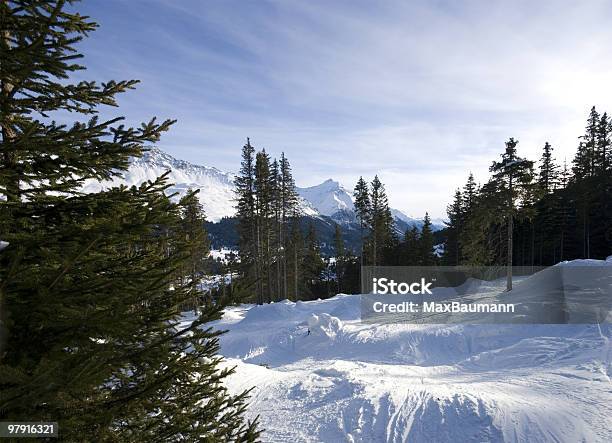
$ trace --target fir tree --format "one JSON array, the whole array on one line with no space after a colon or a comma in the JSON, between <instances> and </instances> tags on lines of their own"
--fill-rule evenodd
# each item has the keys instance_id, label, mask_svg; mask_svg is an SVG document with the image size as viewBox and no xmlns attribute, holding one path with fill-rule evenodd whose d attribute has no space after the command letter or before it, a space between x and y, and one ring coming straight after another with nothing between
<instances>
[{"instance_id":1,"label":"fir tree","mask_svg":"<svg viewBox=\"0 0 612 443\"><path fill-rule=\"evenodd\" d=\"M555 163L552 152L553 148L547 141L544 146L542 156L540 161L539 176L539 186L544 194L548 194L554 190L558 182L558 169Z\"/></svg>"},{"instance_id":2,"label":"fir tree","mask_svg":"<svg viewBox=\"0 0 612 443\"><path fill-rule=\"evenodd\" d=\"M606 172L610 166L609 160L610 156L610 151L612 127L612 122L609 118L606 112L604 112L599 121L597 129L597 145L595 155L596 156L595 165L597 172L601 174Z\"/></svg>"},{"instance_id":3,"label":"fir tree","mask_svg":"<svg viewBox=\"0 0 612 443\"><path fill-rule=\"evenodd\" d=\"M592 191L599 183L596 177L598 158L598 141L601 139L599 134L601 119L599 114L593 105L586 122L585 133L582 137L573 161L572 172L573 170L573 185L576 195L578 203L578 209L581 225L581 232L582 256L586 258L591 258L591 222L593 206L596 205L597 197Z\"/></svg>"},{"instance_id":4,"label":"fir tree","mask_svg":"<svg viewBox=\"0 0 612 443\"><path fill-rule=\"evenodd\" d=\"M240 170L235 179L236 205L236 215L238 222L237 228L239 237L240 262L241 274L247 281L256 282L260 278L257 272L257 244L255 194L255 149L250 143L249 138L242 149L242 157ZM256 301L263 303L259 299Z\"/></svg>"},{"instance_id":5,"label":"fir tree","mask_svg":"<svg viewBox=\"0 0 612 443\"><path fill-rule=\"evenodd\" d=\"M449 265L459 265L461 256L459 240L463 227L463 197L459 189L457 189L454 198L453 203L447 206L447 215L449 220L446 224L446 232L447 232L444 251L443 260L444 264Z\"/></svg>"},{"instance_id":6,"label":"fir tree","mask_svg":"<svg viewBox=\"0 0 612 443\"><path fill-rule=\"evenodd\" d=\"M246 395L231 396L221 382L232 370L219 370L218 332L206 327L206 322L220 318L225 301L205 306L200 316L188 326L181 326L179 307L198 295L193 285L179 274L193 259L193 237L187 239L182 230L183 215L189 210L185 202L173 203L164 193L169 186L163 178L136 188L119 187L95 194L81 195L80 186L87 179L108 179L126 169L130 156L140 156L146 144L154 143L172 122L157 123L153 120L136 129L123 126L120 118L101 120L96 115L100 105L116 106L115 96L135 86L136 81L70 83L70 74L85 68L74 62L81 57L74 46L97 26L86 17L67 11L63 1L4 1L0 3L0 16L3 32L0 38L0 127L0 192L7 200L0 199L0 238L10 243L0 254L0 308L3 332L0 342L0 420L58 421L62 441L123 441L224 440L251 441L257 438L256 424L243 422ZM58 125L51 120L58 110L92 117L71 126Z\"/></svg>"},{"instance_id":7,"label":"fir tree","mask_svg":"<svg viewBox=\"0 0 612 443\"><path fill-rule=\"evenodd\" d=\"M270 226L271 231L271 268L270 266L271 282L270 293L276 295L275 300L279 300L282 295L281 288L281 257L282 253L281 232L281 178L278 161L274 159L270 167L272 194L272 199L271 203L273 214L273 219Z\"/></svg>"},{"instance_id":8,"label":"fir tree","mask_svg":"<svg viewBox=\"0 0 612 443\"><path fill-rule=\"evenodd\" d=\"M436 262L436 257L434 253L434 238L429 215L426 213L424 218L420 236L418 249L419 251L419 264L423 266L433 266Z\"/></svg>"},{"instance_id":9,"label":"fir tree","mask_svg":"<svg viewBox=\"0 0 612 443\"><path fill-rule=\"evenodd\" d=\"M599 114L596 110L595 106L593 106L589 114L585 130L585 134L581 137L581 142L579 145L578 150L574 159L573 172L575 177L589 177L593 175L595 171L596 160L597 156L597 144L599 137L598 131L601 122Z\"/></svg>"},{"instance_id":10,"label":"fir tree","mask_svg":"<svg viewBox=\"0 0 612 443\"><path fill-rule=\"evenodd\" d=\"M271 302L271 244L273 229L272 221L274 212L273 208L274 196L274 178L271 172L270 165L270 156L263 150L256 154L255 169L255 201L256 223L256 264L258 277L257 282L258 299L261 304L265 301L264 297Z\"/></svg>"},{"instance_id":11,"label":"fir tree","mask_svg":"<svg viewBox=\"0 0 612 443\"><path fill-rule=\"evenodd\" d=\"M365 232L369 227L371 222L370 218L371 208L369 189L367 184L363 177L360 177L354 189L353 198L354 196L354 204L356 216L359 223L361 239L361 251L360 255L361 265L364 266L365 244Z\"/></svg>"},{"instance_id":12,"label":"fir tree","mask_svg":"<svg viewBox=\"0 0 612 443\"><path fill-rule=\"evenodd\" d=\"M287 258L285 252L287 249L287 243L286 234L291 219L299 217L298 210L298 197L289 161L283 152L279 163L280 171L279 199L280 211L279 241L282 252L281 258L282 288L283 299L288 297Z\"/></svg>"},{"instance_id":13,"label":"fir tree","mask_svg":"<svg viewBox=\"0 0 612 443\"><path fill-rule=\"evenodd\" d=\"M462 264L475 266L500 264L500 253L503 249L500 235L502 231L501 226L505 209L505 202L502 198L501 184L494 180L489 180L479 190L470 213L465 215L463 228L459 238L462 255Z\"/></svg>"},{"instance_id":14,"label":"fir tree","mask_svg":"<svg viewBox=\"0 0 612 443\"><path fill-rule=\"evenodd\" d=\"M384 186L376 175L371 183L370 200L370 213L368 217L370 221L370 251L371 261L374 266L379 265L384 259L385 252L393 245L395 239L394 232L393 219L390 210Z\"/></svg>"},{"instance_id":15,"label":"fir tree","mask_svg":"<svg viewBox=\"0 0 612 443\"><path fill-rule=\"evenodd\" d=\"M189 248L189 258L185 266L181 271L182 276L188 277L188 282L193 285L192 291L194 294L192 307L196 312L202 300L198 299L199 291L198 285L206 271L207 265L206 261L210 250L210 242L204 227L206 220L203 208L198 197L199 190L195 191L190 191L180 199L180 205L183 209L181 215L181 231Z\"/></svg>"},{"instance_id":16,"label":"fir tree","mask_svg":"<svg viewBox=\"0 0 612 443\"><path fill-rule=\"evenodd\" d=\"M304 245L304 238L300 226L299 218L295 217L291 223L290 238L288 248L288 279L291 283L289 290L293 300L297 301L300 293L300 289L303 289L301 283L303 281L302 262L305 248Z\"/></svg>"},{"instance_id":17,"label":"fir tree","mask_svg":"<svg viewBox=\"0 0 612 443\"><path fill-rule=\"evenodd\" d=\"M470 214L475 202L478 192L478 188L473 175L470 171L466 184L463 189L463 206L462 211L467 217Z\"/></svg>"},{"instance_id":18,"label":"fir tree","mask_svg":"<svg viewBox=\"0 0 612 443\"><path fill-rule=\"evenodd\" d=\"M312 296L318 285L321 281L322 274L325 268L325 264L322 258L319 244L315 228L313 223L309 223L306 237L302 263L304 285L307 295Z\"/></svg>"},{"instance_id":19,"label":"fir tree","mask_svg":"<svg viewBox=\"0 0 612 443\"><path fill-rule=\"evenodd\" d=\"M414 266L419 264L420 244L419 242L420 238L420 234L418 229L416 225L413 225L410 229L406 230L402 249L403 261L403 265L408 266Z\"/></svg>"},{"instance_id":20,"label":"fir tree","mask_svg":"<svg viewBox=\"0 0 612 443\"><path fill-rule=\"evenodd\" d=\"M515 211L516 203L523 195L527 185L532 180L531 170L534 162L518 157L515 146L519 143L511 137L506 144L505 151L500 162L494 162L490 168L493 173L493 179L497 184L498 189L502 190L502 195L506 204L504 210L504 214L507 220L507 290L512 290L513 243L513 238Z\"/></svg>"}]
</instances>

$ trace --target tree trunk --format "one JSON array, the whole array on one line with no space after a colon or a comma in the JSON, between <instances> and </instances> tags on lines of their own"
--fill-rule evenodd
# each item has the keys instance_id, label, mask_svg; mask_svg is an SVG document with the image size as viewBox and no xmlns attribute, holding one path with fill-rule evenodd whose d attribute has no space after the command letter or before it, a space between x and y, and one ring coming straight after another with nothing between
<instances>
[{"instance_id":1,"label":"tree trunk","mask_svg":"<svg viewBox=\"0 0 612 443\"><path fill-rule=\"evenodd\" d=\"M280 215L277 210L277 219L278 235L276 249L276 288L277 298L283 299L283 295L281 287L281 257L283 252L282 249L282 225Z\"/></svg>"},{"instance_id":2,"label":"tree trunk","mask_svg":"<svg viewBox=\"0 0 612 443\"><path fill-rule=\"evenodd\" d=\"M9 177L7 177L6 190L6 196L7 202L15 202L20 201L20 185L19 174L17 170L18 162L15 154L10 152L10 145L17 135L11 124L15 116L9 114L9 104L10 96L13 92L14 84L4 79L1 82L0 89L2 96L2 113L4 117L5 124L1 126L1 130L5 149L3 156L4 169L9 172ZM2 32L2 45L7 51L10 47L10 32L6 30Z\"/></svg>"},{"instance_id":3,"label":"tree trunk","mask_svg":"<svg viewBox=\"0 0 612 443\"><path fill-rule=\"evenodd\" d=\"M512 291L512 271L513 249L513 215L511 212L508 219L508 241L507 248L508 246L507 257L507 291Z\"/></svg>"},{"instance_id":4,"label":"tree trunk","mask_svg":"<svg viewBox=\"0 0 612 443\"><path fill-rule=\"evenodd\" d=\"M11 124L13 116L9 114L9 96L13 92L14 86L10 81L2 80L0 87L0 92L2 96L2 103L1 110L4 115L6 124L0 126L2 137L2 141L6 149L3 155L3 169L9 172L9 176L6 183L6 201L9 202L20 202L20 185L19 174L17 170L17 156L9 151L10 145L16 137L16 133ZM8 337L8 330L6 324L9 317L5 303L5 295L0 287L0 361L3 359L4 351ZM2 30L2 36L1 43L4 48L8 50L10 46L10 35L8 30Z\"/></svg>"},{"instance_id":5,"label":"tree trunk","mask_svg":"<svg viewBox=\"0 0 612 443\"><path fill-rule=\"evenodd\" d=\"M513 251L513 190L512 175L510 175L509 182L509 192L510 200L509 205L508 228L507 258L507 291L512 291L512 273Z\"/></svg>"},{"instance_id":6,"label":"tree trunk","mask_svg":"<svg viewBox=\"0 0 612 443\"><path fill-rule=\"evenodd\" d=\"M262 270L261 267L261 257L260 230L259 221L257 221L256 234L256 255L255 253L256 261L256 280L257 300L258 304L263 305L263 295L261 277Z\"/></svg>"},{"instance_id":7,"label":"tree trunk","mask_svg":"<svg viewBox=\"0 0 612 443\"><path fill-rule=\"evenodd\" d=\"M531 224L531 255L530 259L531 263L531 272L533 272L534 265L535 261L535 225L532 219Z\"/></svg>"},{"instance_id":8,"label":"tree trunk","mask_svg":"<svg viewBox=\"0 0 612 443\"><path fill-rule=\"evenodd\" d=\"M297 250L297 245L294 245L294 301L298 301L298 265L297 261L298 257Z\"/></svg>"}]
</instances>

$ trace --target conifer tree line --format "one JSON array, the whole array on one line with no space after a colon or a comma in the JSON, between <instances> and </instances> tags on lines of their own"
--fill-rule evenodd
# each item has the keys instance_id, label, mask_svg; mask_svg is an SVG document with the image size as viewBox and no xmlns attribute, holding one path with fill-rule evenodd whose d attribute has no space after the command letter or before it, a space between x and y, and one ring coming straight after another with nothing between
<instances>
[{"instance_id":1,"label":"conifer tree line","mask_svg":"<svg viewBox=\"0 0 612 443\"><path fill-rule=\"evenodd\" d=\"M368 266L431 266L439 262L434 250L435 242L430 216L426 213L420 230L414 225L401 236L398 232L388 201L384 185L376 175L369 185L362 177L358 180L353 193L356 215L361 232L362 242L362 247L360 264Z\"/></svg>"},{"instance_id":2,"label":"conifer tree line","mask_svg":"<svg viewBox=\"0 0 612 443\"><path fill-rule=\"evenodd\" d=\"M304 234L301 224L302 220L298 203L298 197L289 161L282 152L280 160L271 158L264 149L257 152L248 138L242 149L241 167L235 181L240 257L240 273L250 290L250 294L258 304L285 299L296 300L300 297L307 297L315 292L320 283L324 265L314 226L310 224Z\"/></svg>"},{"instance_id":3,"label":"conifer tree line","mask_svg":"<svg viewBox=\"0 0 612 443\"><path fill-rule=\"evenodd\" d=\"M4 247L0 250L0 421L58 421L60 441L255 441L258 437L257 423L244 420L247 394L231 395L222 382L232 371L220 368L218 333L205 324L220 317L223 307L232 300L207 300L196 283L204 273L208 241L202 225L204 215L193 192L178 201L165 194L170 185L165 176L137 187L117 187L86 195L78 191L85 179L107 180L127 169L129 158L141 156L174 122L153 120L134 128L122 124L122 116L103 121L97 116L100 106L117 106L116 95L134 88L137 81L71 82L74 73L86 69L78 63L77 44L98 26L92 20L73 12L73 1L0 1L0 238ZM201 304L193 322L180 323L182 308ZM76 121L70 125L53 122L56 112L70 111Z\"/></svg>"},{"instance_id":4,"label":"conifer tree line","mask_svg":"<svg viewBox=\"0 0 612 443\"><path fill-rule=\"evenodd\" d=\"M584 133L579 139L576 154L569 165L566 160L561 163L555 158L554 147L545 142L542 153L537 163L520 157L517 151L518 141L512 138L508 140L500 161L493 162L490 169L492 176L481 186L477 184L471 173L464 187L456 190L452 203L447 208L448 222L445 234L444 264L538 266L552 265L560 261L578 258L592 258L603 259L612 253L612 153L610 140L612 132L612 122L605 111L602 115L593 107L588 116Z\"/></svg>"}]
</instances>

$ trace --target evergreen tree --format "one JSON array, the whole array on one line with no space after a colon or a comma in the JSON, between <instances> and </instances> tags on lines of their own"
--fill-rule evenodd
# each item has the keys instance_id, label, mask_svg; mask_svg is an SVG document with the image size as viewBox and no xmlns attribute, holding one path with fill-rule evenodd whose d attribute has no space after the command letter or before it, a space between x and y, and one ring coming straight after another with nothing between
<instances>
[{"instance_id":1,"label":"evergreen tree","mask_svg":"<svg viewBox=\"0 0 612 443\"><path fill-rule=\"evenodd\" d=\"M447 210L448 222L446 222L446 238L444 250L443 261L444 265L459 265L461 256L459 238L463 229L463 197L460 190L457 188L453 202L453 203L447 206Z\"/></svg>"},{"instance_id":2,"label":"evergreen tree","mask_svg":"<svg viewBox=\"0 0 612 443\"><path fill-rule=\"evenodd\" d=\"M287 258L285 252L287 249L287 243L286 234L290 220L299 216L298 211L298 196L292 174L290 163L282 152L279 165L280 169L279 201L280 209L279 241L282 254L281 253L282 290L283 298L287 299L288 295Z\"/></svg>"},{"instance_id":3,"label":"evergreen tree","mask_svg":"<svg viewBox=\"0 0 612 443\"><path fill-rule=\"evenodd\" d=\"M433 266L436 262L436 257L434 253L434 238L429 215L426 213L423 221L423 225L421 230L421 234L419 238L419 244L418 248L419 252L419 265L426 266Z\"/></svg>"},{"instance_id":4,"label":"evergreen tree","mask_svg":"<svg viewBox=\"0 0 612 443\"><path fill-rule=\"evenodd\" d=\"M371 183L370 202L370 213L368 217L370 224L371 231L369 240L370 244L370 253L372 265L376 266L383 262L385 253L389 248L393 246L395 238L394 231L393 218L391 214L384 186L376 175Z\"/></svg>"},{"instance_id":5,"label":"evergreen tree","mask_svg":"<svg viewBox=\"0 0 612 443\"><path fill-rule=\"evenodd\" d=\"M276 295L275 300L280 300L282 296L281 287L281 257L282 253L281 232L281 178L278 161L274 159L270 167L272 194L272 199L271 203L273 214L270 227L271 231L271 267L270 265L271 282L270 293Z\"/></svg>"},{"instance_id":6,"label":"evergreen tree","mask_svg":"<svg viewBox=\"0 0 612 443\"><path fill-rule=\"evenodd\" d=\"M569 183L571 178L571 174L568 168L566 159L564 161L563 166L560 171L559 176L559 184L561 189L566 189Z\"/></svg>"},{"instance_id":7,"label":"evergreen tree","mask_svg":"<svg viewBox=\"0 0 612 443\"><path fill-rule=\"evenodd\" d=\"M319 244L314 224L309 223L306 237L302 263L303 277L303 283L305 290L307 296L312 296L318 288L321 282L322 274L325 268L325 263L322 258Z\"/></svg>"},{"instance_id":8,"label":"evergreen tree","mask_svg":"<svg viewBox=\"0 0 612 443\"><path fill-rule=\"evenodd\" d=\"M71 73L84 69L74 61L81 57L74 46L97 26L86 17L66 10L64 1L0 1L0 19L3 31L0 37L0 154L0 234L10 245L0 253L0 305L2 333L0 340L0 421L58 421L62 441L167 441L224 440L251 441L257 438L255 423L244 423L245 395L231 396L221 382L232 370L220 370L218 332L204 326L206 322L220 318L225 301L205 306L200 316L188 326L181 326L179 307L198 295L194 286L179 274L194 259L193 246L202 236L187 238L182 231L183 214L189 211L185 201L173 204L164 193L169 186L163 178L136 188L121 187L83 196L79 188L86 179L108 179L126 170L130 156L140 156L146 144L154 143L172 122L157 123L153 120L136 129L123 126L118 118L103 121L96 116L100 105L116 105L115 96L135 86L136 81L70 83ZM50 119L59 111L92 117L86 122L78 122L71 126L59 125Z\"/></svg>"},{"instance_id":9,"label":"evergreen tree","mask_svg":"<svg viewBox=\"0 0 612 443\"><path fill-rule=\"evenodd\" d=\"M474 205L478 192L478 187L475 181L473 174L470 172L468 179L464 187L463 192L463 206L462 211L465 216L469 216Z\"/></svg>"},{"instance_id":10,"label":"evergreen tree","mask_svg":"<svg viewBox=\"0 0 612 443\"><path fill-rule=\"evenodd\" d=\"M356 216L360 226L361 242L361 251L360 255L361 265L364 266L365 244L365 234L370 225L371 204L369 190L367 183L362 177L360 177L354 189L353 198L354 196L354 204Z\"/></svg>"},{"instance_id":11,"label":"evergreen tree","mask_svg":"<svg viewBox=\"0 0 612 443\"><path fill-rule=\"evenodd\" d=\"M588 116L585 130L585 134L581 137L581 141L573 161L573 191L575 192L577 200L577 210L579 214L580 222L580 242L582 245L582 257L591 258L591 227L593 207L597 205L597 195L592 192L600 183L596 176L599 157L598 156L599 147L598 143L602 137L599 132L601 128L601 118L594 105Z\"/></svg>"},{"instance_id":12,"label":"evergreen tree","mask_svg":"<svg viewBox=\"0 0 612 443\"><path fill-rule=\"evenodd\" d=\"M599 121L597 128L597 145L595 153L595 167L600 174L608 170L610 166L610 162L609 162L611 151L610 147L611 143L612 123L611 119L609 119L607 113L604 112Z\"/></svg>"},{"instance_id":13,"label":"evergreen tree","mask_svg":"<svg viewBox=\"0 0 612 443\"><path fill-rule=\"evenodd\" d=\"M585 134L581 137L581 142L579 145L574 161L573 170L574 176L579 178L592 176L594 174L597 156L597 144L599 137L599 132L601 120L599 114L596 110L595 106L593 106L589 114L585 130Z\"/></svg>"},{"instance_id":14,"label":"evergreen tree","mask_svg":"<svg viewBox=\"0 0 612 443\"><path fill-rule=\"evenodd\" d=\"M241 166L238 174L235 179L236 207L236 215L238 222L237 228L239 237L238 243L240 252L240 266L241 274L250 287L250 282L256 282L259 280L258 267L258 255L256 237L257 238L255 196L255 149L250 143L249 138L242 149L242 155ZM259 291L255 294L259 298ZM263 303L261 299L256 302Z\"/></svg>"},{"instance_id":15,"label":"evergreen tree","mask_svg":"<svg viewBox=\"0 0 612 443\"><path fill-rule=\"evenodd\" d=\"M418 229L415 224L412 228L408 229L405 233L404 241L402 247L403 262L402 264L406 266L414 266L419 264L420 250L420 234Z\"/></svg>"},{"instance_id":16,"label":"evergreen tree","mask_svg":"<svg viewBox=\"0 0 612 443\"><path fill-rule=\"evenodd\" d=\"M498 265L511 262L508 257L511 253L513 264L553 264L561 260L585 257L606 258L612 248L612 201L609 197L612 193L612 169L610 165L610 120L606 113L600 115L593 106L588 116L584 134L581 138L570 172L566 161L560 170L555 166L550 145L545 145L540 165L537 183L533 182L533 170L531 162L527 162L510 152L507 156L509 161L494 164L494 176L481 189L477 189L472 204L462 207L462 227L458 235L463 263L477 265ZM447 247L453 250L455 220L457 212L457 193L453 204L449 205L449 226L445 231ZM520 168L520 172L515 179L515 193L509 190L509 168ZM513 228L508 230L509 208L512 214ZM516 237L516 253L512 255L514 242L511 237ZM449 258L445 254L444 261L448 264ZM467 184L463 194L465 199ZM517 161L511 160L514 155Z\"/></svg>"},{"instance_id":17,"label":"evergreen tree","mask_svg":"<svg viewBox=\"0 0 612 443\"><path fill-rule=\"evenodd\" d=\"M344 270L344 264L346 256L346 253L344 241L342 237L342 231L339 225L335 224L334 242L335 262L335 266L337 286L337 293L342 293Z\"/></svg>"},{"instance_id":18,"label":"evergreen tree","mask_svg":"<svg viewBox=\"0 0 612 443\"><path fill-rule=\"evenodd\" d=\"M272 280L271 271L271 245L273 229L272 221L274 214L273 204L274 200L274 178L271 172L270 165L270 156L263 150L256 154L255 167L255 201L256 223L256 245L257 255L256 264L258 277L257 282L258 299L261 304L266 300L271 302L271 284Z\"/></svg>"},{"instance_id":19,"label":"evergreen tree","mask_svg":"<svg viewBox=\"0 0 612 443\"><path fill-rule=\"evenodd\" d=\"M558 181L558 174L556 165L552 154L553 148L547 141L544 146L542 156L540 161L539 176L539 186L544 194L548 194L554 190Z\"/></svg>"},{"instance_id":20,"label":"evergreen tree","mask_svg":"<svg viewBox=\"0 0 612 443\"><path fill-rule=\"evenodd\" d=\"M517 201L524 196L524 192L532 178L531 171L534 162L518 157L515 146L519 143L511 137L506 144L505 152L501 155L502 159L500 162L494 162L490 168L493 173L493 178L501 192L503 200L506 204L504 210L504 214L507 220L507 290L512 290L513 245L513 240L515 209Z\"/></svg>"},{"instance_id":21,"label":"evergreen tree","mask_svg":"<svg viewBox=\"0 0 612 443\"><path fill-rule=\"evenodd\" d=\"M303 275L302 262L305 248L304 245L304 238L300 226L300 219L296 217L292 219L290 231L290 238L288 248L288 279L291 283L289 290L290 298L297 302L301 290L302 289Z\"/></svg>"},{"instance_id":22,"label":"evergreen tree","mask_svg":"<svg viewBox=\"0 0 612 443\"><path fill-rule=\"evenodd\" d=\"M204 226L206 221L204 211L198 197L198 191L190 191L180 199L180 205L183 209L181 215L181 231L184 236L189 249L189 258L185 266L181 271L182 276L187 276L189 283L193 285L192 291L194 294L192 307L196 312L201 301L197 298L200 292L198 286L200 281L204 275L207 267L206 261L210 250L210 242Z\"/></svg>"},{"instance_id":23,"label":"evergreen tree","mask_svg":"<svg viewBox=\"0 0 612 443\"><path fill-rule=\"evenodd\" d=\"M239 246L242 264L242 278L254 283L257 303L288 297L289 287L287 257L288 240L286 233L292 219L299 218L298 207L298 198L289 163L283 152L280 162L275 159L271 161L270 156L263 150L257 153L248 140L243 149L241 169L236 181L238 230L240 234Z\"/></svg>"}]
</instances>

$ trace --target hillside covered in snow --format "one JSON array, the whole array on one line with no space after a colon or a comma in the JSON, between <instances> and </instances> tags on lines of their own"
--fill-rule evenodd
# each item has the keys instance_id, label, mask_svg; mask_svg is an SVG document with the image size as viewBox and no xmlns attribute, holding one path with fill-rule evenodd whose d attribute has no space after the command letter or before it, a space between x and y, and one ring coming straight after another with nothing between
<instances>
[{"instance_id":1,"label":"hillside covered in snow","mask_svg":"<svg viewBox=\"0 0 612 443\"><path fill-rule=\"evenodd\" d=\"M227 309L224 318L214 326L230 331L221 337L221 353L226 357L228 366L236 366L236 373L228 381L230 389L236 392L255 386L249 408L252 417L259 414L266 442L483 442L612 442L611 324L453 324L367 324L360 321L360 295L339 295L327 300L294 303L289 301L260 306L244 305ZM545 274L537 274L516 283L514 291L503 296L518 299L552 284ZM612 262L576 260L563 266L612 266Z\"/></svg>"}]
</instances>

